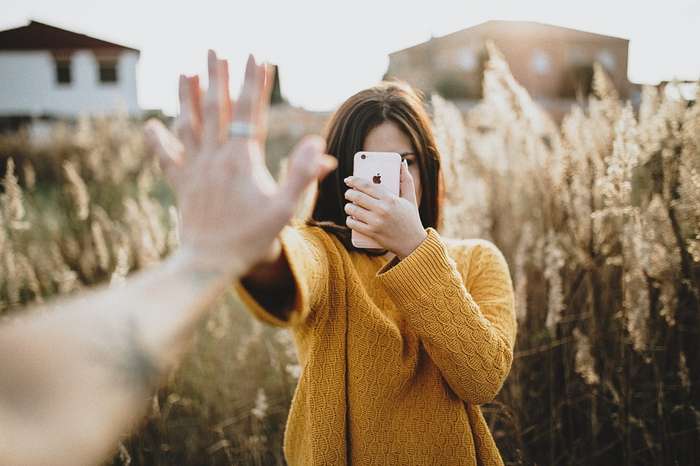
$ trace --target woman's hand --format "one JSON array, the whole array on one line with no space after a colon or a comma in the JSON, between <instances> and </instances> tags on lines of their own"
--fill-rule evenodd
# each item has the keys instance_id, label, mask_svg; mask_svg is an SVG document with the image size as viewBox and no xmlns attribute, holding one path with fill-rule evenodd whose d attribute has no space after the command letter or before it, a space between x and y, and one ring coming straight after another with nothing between
<instances>
[{"instance_id":1,"label":"woman's hand","mask_svg":"<svg viewBox=\"0 0 700 466\"><path fill-rule=\"evenodd\" d=\"M347 226L352 229L373 239L383 247L402 259L407 256L420 245L427 235L420 218L413 179L404 160L401 165L400 196L395 196L382 187L371 183L367 180L353 176L348 177L344 181L351 189L346 190L345 197L349 201L345 206L345 212L349 215L346 220Z\"/></svg>"},{"instance_id":2,"label":"woman's hand","mask_svg":"<svg viewBox=\"0 0 700 466\"><path fill-rule=\"evenodd\" d=\"M180 113L174 126L177 137L156 120L149 121L146 128L147 141L159 156L165 173L175 190L182 221L182 247L204 267L229 273L243 274L257 263L279 252L278 233L291 218L298 202L308 186L334 169L336 159L324 155L325 143L320 137L307 137L298 144L290 157L288 176L283 186L278 186L265 165L264 142L267 111L273 76L271 66L256 64L251 54L247 63L243 88L236 104L232 105L228 88L228 64L209 51L208 62L209 86L205 95L201 95L198 77L180 77ZM227 135L230 121L255 130L254 134Z\"/></svg>"}]
</instances>

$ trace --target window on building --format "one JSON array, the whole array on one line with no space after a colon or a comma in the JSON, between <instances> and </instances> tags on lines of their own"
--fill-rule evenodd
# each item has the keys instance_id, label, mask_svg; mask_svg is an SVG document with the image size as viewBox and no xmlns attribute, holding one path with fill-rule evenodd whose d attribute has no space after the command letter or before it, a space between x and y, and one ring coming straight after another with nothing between
<instances>
[{"instance_id":1,"label":"window on building","mask_svg":"<svg viewBox=\"0 0 700 466\"><path fill-rule=\"evenodd\" d=\"M117 64L116 60L99 60L99 79L100 83L116 83L118 79L117 70Z\"/></svg>"},{"instance_id":2,"label":"window on building","mask_svg":"<svg viewBox=\"0 0 700 466\"><path fill-rule=\"evenodd\" d=\"M71 67L71 63L70 59L55 59L55 68L56 82L59 84L70 84L72 81Z\"/></svg>"},{"instance_id":3,"label":"window on building","mask_svg":"<svg viewBox=\"0 0 700 466\"><path fill-rule=\"evenodd\" d=\"M592 92L593 74L593 64L572 64L564 68L559 89L559 97L571 99L580 97L585 98Z\"/></svg>"},{"instance_id":4,"label":"window on building","mask_svg":"<svg viewBox=\"0 0 700 466\"><path fill-rule=\"evenodd\" d=\"M542 75L546 74L550 71L551 67L551 60L548 54L542 50L536 49L533 54L531 64L534 70L538 75Z\"/></svg>"},{"instance_id":5,"label":"window on building","mask_svg":"<svg viewBox=\"0 0 700 466\"><path fill-rule=\"evenodd\" d=\"M615 68L616 62L614 54L608 49L604 49L597 54L596 59L599 63L600 62L607 71L613 71Z\"/></svg>"},{"instance_id":6,"label":"window on building","mask_svg":"<svg viewBox=\"0 0 700 466\"><path fill-rule=\"evenodd\" d=\"M477 56L474 50L468 47L464 47L459 51L458 56L458 63L461 68L467 71L471 71L475 70L478 64Z\"/></svg>"},{"instance_id":7,"label":"window on building","mask_svg":"<svg viewBox=\"0 0 700 466\"><path fill-rule=\"evenodd\" d=\"M456 100L469 99L467 100L479 99L483 97L481 86L481 81L480 76L465 76L465 72L458 70L452 70L444 71L438 74L434 82L434 87L436 92L446 99Z\"/></svg>"}]
</instances>

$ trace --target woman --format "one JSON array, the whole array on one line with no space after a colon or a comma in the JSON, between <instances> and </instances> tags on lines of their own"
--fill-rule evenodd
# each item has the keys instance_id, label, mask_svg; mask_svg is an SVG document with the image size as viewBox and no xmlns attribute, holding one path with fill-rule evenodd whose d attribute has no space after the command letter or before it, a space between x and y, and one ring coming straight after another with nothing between
<instances>
[{"instance_id":1,"label":"woman","mask_svg":"<svg viewBox=\"0 0 700 466\"><path fill-rule=\"evenodd\" d=\"M284 451L290 465L350 464L435 465L503 464L478 405L494 399L511 367L516 328L511 278L505 258L493 244L484 240L448 240L437 233L440 208L440 165L438 152L421 99L407 84L385 82L352 96L334 113L327 128L327 153L337 158L338 169L319 184L318 197L310 220L284 228L270 254L235 285L243 304L257 317L273 325L291 327L303 370L292 402L285 433ZM394 196L379 187L351 176L353 155L359 150L399 152L403 156L400 196ZM369 236L385 248L381 251L364 251L351 246L351 229Z\"/></svg>"}]
</instances>

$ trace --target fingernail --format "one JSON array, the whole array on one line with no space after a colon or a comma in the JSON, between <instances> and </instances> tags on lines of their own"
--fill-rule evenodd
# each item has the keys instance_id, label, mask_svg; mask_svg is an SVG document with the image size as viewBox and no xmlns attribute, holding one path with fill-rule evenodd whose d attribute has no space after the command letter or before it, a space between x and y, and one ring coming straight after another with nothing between
<instances>
[{"instance_id":1,"label":"fingernail","mask_svg":"<svg viewBox=\"0 0 700 466\"><path fill-rule=\"evenodd\" d=\"M345 179L344 177L344 182L345 182L347 183L350 179L352 177L346 177Z\"/></svg>"}]
</instances>

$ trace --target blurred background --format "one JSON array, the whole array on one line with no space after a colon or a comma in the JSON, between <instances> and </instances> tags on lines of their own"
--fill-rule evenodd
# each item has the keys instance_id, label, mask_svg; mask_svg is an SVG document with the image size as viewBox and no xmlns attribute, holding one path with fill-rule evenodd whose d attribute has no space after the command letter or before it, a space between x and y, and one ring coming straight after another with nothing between
<instances>
[{"instance_id":1,"label":"blurred background","mask_svg":"<svg viewBox=\"0 0 700 466\"><path fill-rule=\"evenodd\" d=\"M453 237L482 237L495 242L508 260L516 292L519 332L513 369L499 397L482 408L507 464L698 464L700 460L700 130L700 54L700 1L630 2L404 2L198 2L195 8L169 2L1 1L0 54L0 321L51 297L103 283L119 283L130 273L157 263L178 246L174 200L154 160L145 153L141 124L151 116L169 123L177 111L177 76L181 73L205 75L207 48L231 60L232 94L236 95L248 51L278 66L270 116L268 163L274 175L283 178L286 153L304 133L321 133L332 111L350 95L385 78L403 79L423 92L439 144L447 189L441 234ZM230 293L220 302L198 334L192 353L153 399L151 411L136 433L124 436L110 464L284 464L281 447L286 415L300 371L289 333L254 322Z\"/></svg>"}]
</instances>

